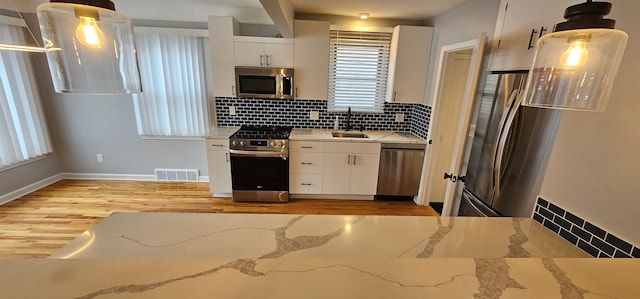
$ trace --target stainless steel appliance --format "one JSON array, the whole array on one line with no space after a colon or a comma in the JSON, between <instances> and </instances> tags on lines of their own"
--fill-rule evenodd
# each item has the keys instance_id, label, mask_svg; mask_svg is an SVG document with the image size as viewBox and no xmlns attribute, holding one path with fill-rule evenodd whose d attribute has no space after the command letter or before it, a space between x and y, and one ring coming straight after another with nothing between
<instances>
[{"instance_id":1,"label":"stainless steel appliance","mask_svg":"<svg viewBox=\"0 0 640 299\"><path fill-rule=\"evenodd\" d=\"M478 103L479 107L474 139L473 141L458 216L501 216L530 217L536 198L539 194L550 153L554 142L562 111L521 106L521 98L527 75L526 70L517 72L492 72L488 76Z\"/></svg>"},{"instance_id":2,"label":"stainless steel appliance","mask_svg":"<svg viewBox=\"0 0 640 299\"><path fill-rule=\"evenodd\" d=\"M232 181L232 197L234 201L281 202L287 202L289 198L289 145L288 138L291 131L290 127L242 126L237 132L230 136L230 158Z\"/></svg>"},{"instance_id":3,"label":"stainless steel appliance","mask_svg":"<svg viewBox=\"0 0 640 299\"><path fill-rule=\"evenodd\" d=\"M235 67L236 79L236 96L241 97L275 98L282 99L289 99L294 98L294 70L287 68L270 68L248 67Z\"/></svg>"},{"instance_id":4,"label":"stainless steel appliance","mask_svg":"<svg viewBox=\"0 0 640 299\"><path fill-rule=\"evenodd\" d=\"M381 155L379 168L378 185L375 199L397 199L401 197L406 197L410 199L418 194L423 163L425 152L425 144L381 144Z\"/></svg>"}]
</instances>

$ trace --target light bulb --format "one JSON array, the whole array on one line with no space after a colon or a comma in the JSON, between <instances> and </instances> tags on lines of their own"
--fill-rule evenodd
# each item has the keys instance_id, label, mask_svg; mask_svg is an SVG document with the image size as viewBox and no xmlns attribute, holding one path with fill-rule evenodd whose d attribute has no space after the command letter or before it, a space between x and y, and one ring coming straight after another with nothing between
<instances>
[{"instance_id":1,"label":"light bulb","mask_svg":"<svg viewBox=\"0 0 640 299\"><path fill-rule=\"evenodd\" d=\"M80 16L79 18L81 19L80 23L76 29L76 36L82 44L88 47L95 48L102 48L104 41L104 35L97 24L95 18L89 17Z\"/></svg>"},{"instance_id":2,"label":"light bulb","mask_svg":"<svg viewBox=\"0 0 640 299\"><path fill-rule=\"evenodd\" d=\"M565 68L570 69L574 69L579 67L583 65L587 62L589 57L589 53L586 47L587 41L583 39L577 39L572 41L571 42L569 48L565 51L561 57L562 64Z\"/></svg>"}]
</instances>

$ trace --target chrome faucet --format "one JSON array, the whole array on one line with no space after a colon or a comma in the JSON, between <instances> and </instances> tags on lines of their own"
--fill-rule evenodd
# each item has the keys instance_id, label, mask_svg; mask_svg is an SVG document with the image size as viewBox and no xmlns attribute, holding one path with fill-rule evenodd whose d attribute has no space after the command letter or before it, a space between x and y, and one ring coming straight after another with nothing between
<instances>
[{"instance_id":1,"label":"chrome faucet","mask_svg":"<svg viewBox=\"0 0 640 299\"><path fill-rule=\"evenodd\" d=\"M346 131L350 131L351 127L350 121L351 115L351 109L352 108L348 107L347 114L346 127Z\"/></svg>"}]
</instances>

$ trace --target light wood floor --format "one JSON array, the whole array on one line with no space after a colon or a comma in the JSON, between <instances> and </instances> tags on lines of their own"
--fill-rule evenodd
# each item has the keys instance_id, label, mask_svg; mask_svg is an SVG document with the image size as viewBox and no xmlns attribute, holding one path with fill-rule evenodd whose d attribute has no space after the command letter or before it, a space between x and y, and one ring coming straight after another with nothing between
<instances>
[{"instance_id":1,"label":"light wood floor","mask_svg":"<svg viewBox=\"0 0 640 299\"><path fill-rule=\"evenodd\" d=\"M324 200L296 200L283 204L247 203L234 203L231 199L213 198L206 183L168 183L121 181L63 180L0 207L0 259L15 258L45 258L83 232L114 212L248 213L309 214L359 215L411 215L438 216L431 207L416 206L413 202L399 202Z\"/></svg>"}]
</instances>

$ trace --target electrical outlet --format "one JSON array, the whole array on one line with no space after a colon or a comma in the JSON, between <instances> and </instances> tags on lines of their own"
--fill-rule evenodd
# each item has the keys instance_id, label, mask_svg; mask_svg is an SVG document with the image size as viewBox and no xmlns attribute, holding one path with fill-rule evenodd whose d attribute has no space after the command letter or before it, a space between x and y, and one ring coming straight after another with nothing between
<instances>
[{"instance_id":1,"label":"electrical outlet","mask_svg":"<svg viewBox=\"0 0 640 299\"><path fill-rule=\"evenodd\" d=\"M309 114L310 120L319 120L319 112L317 111L310 111L310 116Z\"/></svg>"},{"instance_id":2,"label":"electrical outlet","mask_svg":"<svg viewBox=\"0 0 640 299\"><path fill-rule=\"evenodd\" d=\"M100 163L104 163L103 154L99 154L95 155L97 156L97 162Z\"/></svg>"},{"instance_id":3,"label":"electrical outlet","mask_svg":"<svg viewBox=\"0 0 640 299\"><path fill-rule=\"evenodd\" d=\"M236 115L236 107L234 106L230 106L229 109L229 115L234 116Z\"/></svg>"},{"instance_id":4,"label":"electrical outlet","mask_svg":"<svg viewBox=\"0 0 640 299\"><path fill-rule=\"evenodd\" d=\"M395 122L404 122L405 115L402 113L399 113L395 114Z\"/></svg>"}]
</instances>

